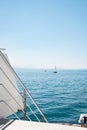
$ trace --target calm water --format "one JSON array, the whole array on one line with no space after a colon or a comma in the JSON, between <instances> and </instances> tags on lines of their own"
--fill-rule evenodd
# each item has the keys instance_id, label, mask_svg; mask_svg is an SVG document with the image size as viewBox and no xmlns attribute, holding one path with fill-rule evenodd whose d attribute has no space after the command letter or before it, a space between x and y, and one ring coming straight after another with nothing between
<instances>
[{"instance_id":1,"label":"calm water","mask_svg":"<svg viewBox=\"0 0 87 130\"><path fill-rule=\"evenodd\" d=\"M78 123L78 120L81 113L87 113L87 70L59 70L58 73L54 74L52 70L47 70L47 72L44 72L44 70L33 70L21 69L17 69L16 71L22 80L25 85L28 89L35 100L45 115L49 122L59 122L74 123Z\"/></svg>"}]
</instances>

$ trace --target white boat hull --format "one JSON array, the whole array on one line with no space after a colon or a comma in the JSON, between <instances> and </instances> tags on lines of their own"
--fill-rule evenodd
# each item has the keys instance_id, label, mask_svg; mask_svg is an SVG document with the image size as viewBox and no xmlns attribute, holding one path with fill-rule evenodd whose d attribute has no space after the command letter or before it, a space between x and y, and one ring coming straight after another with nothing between
<instances>
[{"instance_id":1,"label":"white boat hull","mask_svg":"<svg viewBox=\"0 0 87 130\"><path fill-rule=\"evenodd\" d=\"M9 124L11 124L6 126L6 124L3 128L5 127L5 130L86 130L86 128L80 126L70 125L72 126L60 124L48 123L42 123L38 122L26 121L16 120L11 123L12 124L8 123Z\"/></svg>"}]
</instances>

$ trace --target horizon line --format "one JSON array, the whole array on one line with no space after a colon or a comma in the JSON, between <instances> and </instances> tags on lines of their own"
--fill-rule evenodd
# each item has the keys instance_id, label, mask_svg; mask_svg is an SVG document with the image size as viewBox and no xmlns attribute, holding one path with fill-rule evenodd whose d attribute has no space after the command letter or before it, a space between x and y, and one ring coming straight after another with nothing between
<instances>
[{"instance_id":1,"label":"horizon line","mask_svg":"<svg viewBox=\"0 0 87 130\"><path fill-rule=\"evenodd\" d=\"M40 67L19 67L13 66L14 69L36 69L49 70L53 70L55 69L51 67L50 69L50 67L48 68L42 67L44 68ZM57 68L57 70L87 70L87 68Z\"/></svg>"}]
</instances>

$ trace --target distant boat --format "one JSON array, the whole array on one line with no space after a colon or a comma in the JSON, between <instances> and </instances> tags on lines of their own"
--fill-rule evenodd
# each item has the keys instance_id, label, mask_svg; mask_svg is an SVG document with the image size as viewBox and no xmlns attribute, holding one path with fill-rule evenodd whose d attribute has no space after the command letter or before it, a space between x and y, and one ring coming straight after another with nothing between
<instances>
[{"instance_id":1,"label":"distant boat","mask_svg":"<svg viewBox=\"0 0 87 130\"><path fill-rule=\"evenodd\" d=\"M55 65L54 72L52 73L57 73L57 70Z\"/></svg>"},{"instance_id":2,"label":"distant boat","mask_svg":"<svg viewBox=\"0 0 87 130\"><path fill-rule=\"evenodd\" d=\"M44 72L47 72L47 70L44 70Z\"/></svg>"}]
</instances>

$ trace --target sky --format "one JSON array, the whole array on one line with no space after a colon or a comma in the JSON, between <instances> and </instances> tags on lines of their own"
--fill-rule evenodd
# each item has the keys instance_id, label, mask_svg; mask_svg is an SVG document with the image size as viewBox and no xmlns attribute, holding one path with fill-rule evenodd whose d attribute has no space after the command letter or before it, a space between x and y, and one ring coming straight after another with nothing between
<instances>
[{"instance_id":1,"label":"sky","mask_svg":"<svg viewBox=\"0 0 87 130\"><path fill-rule=\"evenodd\" d=\"M54 68L55 65L58 69L87 69L87 0L0 0L0 48L6 48L6 53L7 53L10 60L11 65L14 67L23 68Z\"/></svg>"}]
</instances>

